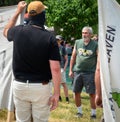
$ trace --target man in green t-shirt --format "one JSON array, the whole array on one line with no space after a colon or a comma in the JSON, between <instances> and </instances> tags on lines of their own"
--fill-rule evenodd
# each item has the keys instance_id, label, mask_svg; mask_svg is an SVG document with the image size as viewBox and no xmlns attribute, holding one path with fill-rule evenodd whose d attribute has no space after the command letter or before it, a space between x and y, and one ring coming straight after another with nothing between
<instances>
[{"instance_id":1,"label":"man in green t-shirt","mask_svg":"<svg viewBox=\"0 0 120 122\"><path fill-rule=\"evenodd\" d=\"M77 107L78 110L77 117L82 117L83 113L82 112L81 97L81 93L84 86L86 90L90 97L91 111L91 118L96 118L96 114L95 97L95 87L94 78L96 66L97 60L97 55L98 45L96 41L92 40L91 41L92 32L92 28L90 27L84 27L82 30L82 39L79 39L75 41L75 43L71 58L70 65L69 76L72 78L74 78L73 85L73 91L75 94L75 103Z\"/></svg>"}]
</instances>

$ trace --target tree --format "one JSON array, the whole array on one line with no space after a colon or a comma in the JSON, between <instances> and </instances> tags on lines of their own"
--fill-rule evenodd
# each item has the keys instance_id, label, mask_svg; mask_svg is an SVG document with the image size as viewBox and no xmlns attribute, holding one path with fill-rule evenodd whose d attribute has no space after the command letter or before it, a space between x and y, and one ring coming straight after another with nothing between
<instances>
[{"instance_id":1,"label":"tree","mask_svg":"<svg viewBox=\"0 0 120 122\"><path fill-rule=\"evenodd\" d=\"M98 10L97 0L40 0L43 2L48 6L47 13L47 19L46 23L49 27L53 26L55 29L56 34L61 34L67 40L71 40L72 37L76 39L77 38L81 38L81 30L83 26L89 26L93 27L94 33L98 33ZM4 6L7 5L13 5L17 4L20 0L0 0L0 6L4 4ZM28 3L35 0L24 0ZM117 0L118 3L120 3L120 0Z\"/></svg>"},{"instance_id":2,"label":"tree","mask_svg":"<svg viewBox=\"0 0 120 122\"><path fill-rule=\"evenodd\" d=\"M46 5L48 6L47 15L47 25L49 26L53 26L55 29L56 34L61 34L64 38L65 36L66 40L71 40L72 37L77 38L81 38L81 31L82 27L87 25L92 27L94 31L94 33L98 33L98 7L97 0L53 0L46 0ZM118 3L120 3L120 0L117 0Z\"/></svg>"},{"instance_id":3,"label":"tree","mask_svg":"<svg viewBox=\"0 0 120 122\"><path fill-rule=\"evenodd\" d=\"M96 30L95 34L97 32L98 18L97 5L97 1L95 0L61 0L54 0L56 1L51 0L47 0L46 5L47 3L48 8L47 13L47 22L48 26L54 26L56 33L56 34L60 34L64 36L67 40L71 40L72 37L76 38L80 38L81 36L81 30L83 26L91 26Z\"/></svg>"}]
</instances>

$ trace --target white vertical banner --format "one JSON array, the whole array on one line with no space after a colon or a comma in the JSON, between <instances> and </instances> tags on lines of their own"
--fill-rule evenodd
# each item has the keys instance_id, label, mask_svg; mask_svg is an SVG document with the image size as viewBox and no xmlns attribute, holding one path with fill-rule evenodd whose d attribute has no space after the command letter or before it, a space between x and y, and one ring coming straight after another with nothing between
<instances>
[{"instance_id":1,"label":"white vertical banner","mask_svg":"<svg viewBox=\"0 0 120 122\"><path fill-rule=\"evenodd\" d=\"M99 47L100 59L101 79L102 91L103 109L105 122L120 122L120 53L119 55L120 49L120 7L118 3L114 0L98 0L98 6L99 24Z\"/></svg>"},{"instance_id":2,"label":"white vertical banner","mask_svg":"<svg viewBox=\"0 0 120 122\"><path fill-rule=\"evenodd\" d=\"M12 91L11 84L13 80L12 65L12 56L13 46L13 42L8 42L8 41L3 35L3 30L5 26L14 14L16 10L16 7L18 6L10 6L8 7L0 7L0 109L2 109L6 108L10 111L14 111L14 105L12 97ZM17 22L17 24L23 23L23 17L24 13L22 13Z\"/></svg>"}]
</instances>

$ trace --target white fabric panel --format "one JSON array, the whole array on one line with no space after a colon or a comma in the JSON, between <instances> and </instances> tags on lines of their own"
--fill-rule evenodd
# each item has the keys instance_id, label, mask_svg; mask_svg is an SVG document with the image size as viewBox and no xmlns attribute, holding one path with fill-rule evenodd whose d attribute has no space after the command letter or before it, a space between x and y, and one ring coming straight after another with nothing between
<instances>
[{"instance_id":1,"label":"white fabric panel","mask_svg":"<svg viewBox=\"0 0 120 122\"><path fill-rule=\"evenodd\" d=\"M103 107L105 122L120 122L120 110L119 105L120 107L120 102L118 102L118 99L114 98L113 95L120 96L120 83L119 79L120 75L120 53L119 55L120 47L120 7L118 3L114 0L98 0L98 6L99 24L99 47L100 59L101 77L102 90L103 102Z\"/></svg>"},{"instance_id":2,"label":"white fabric panel","mask_svg":"<svg viewBox=\"0 0 120 122\"><path fill-rule=\"evenodd\" d=\"M3 30L5 26L8 22L8 21L13 15L15 11L17 6L10 6L8 7L0 7L0 109L2 109L6 108L10 111L13 111L14 109L14 105L12 97L12 91L11 84L13 80L12 67L12 56L13 46L13 42L8 42L6 38L3 35ZM18 25L20 22L20 20L22 24L23 22L23 16L24 14L22 13L17 22Z\"/></svg>"}]
</instances>

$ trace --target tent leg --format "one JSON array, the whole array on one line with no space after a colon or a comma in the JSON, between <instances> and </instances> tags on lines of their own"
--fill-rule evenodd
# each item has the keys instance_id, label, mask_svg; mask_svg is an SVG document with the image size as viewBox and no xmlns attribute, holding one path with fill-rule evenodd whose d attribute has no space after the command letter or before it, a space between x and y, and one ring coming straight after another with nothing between
<instances>
[{"instance_id":1,"label":"tent leg","mask_svg":"<svg viewBox=\"0 0 120 122\"><path fill-rule=\"evenodd\" d=\"M14 120L14 112L12 111L8 111L7 118L7 122L13 122Z\"/></svg>"},{"instance_id":2,"label":"tent leg","mask_svg":"<svg viewBox=\"0 0 120 122\"><path fill-rule=\"evenodd\" d=\"M12 122L16 119L15 116L15 112L11 111L8 111L7 117L7 121L5 122ZM31 115L31 122L33 122L33 119Z\"/></svg>"}]
</instances>

